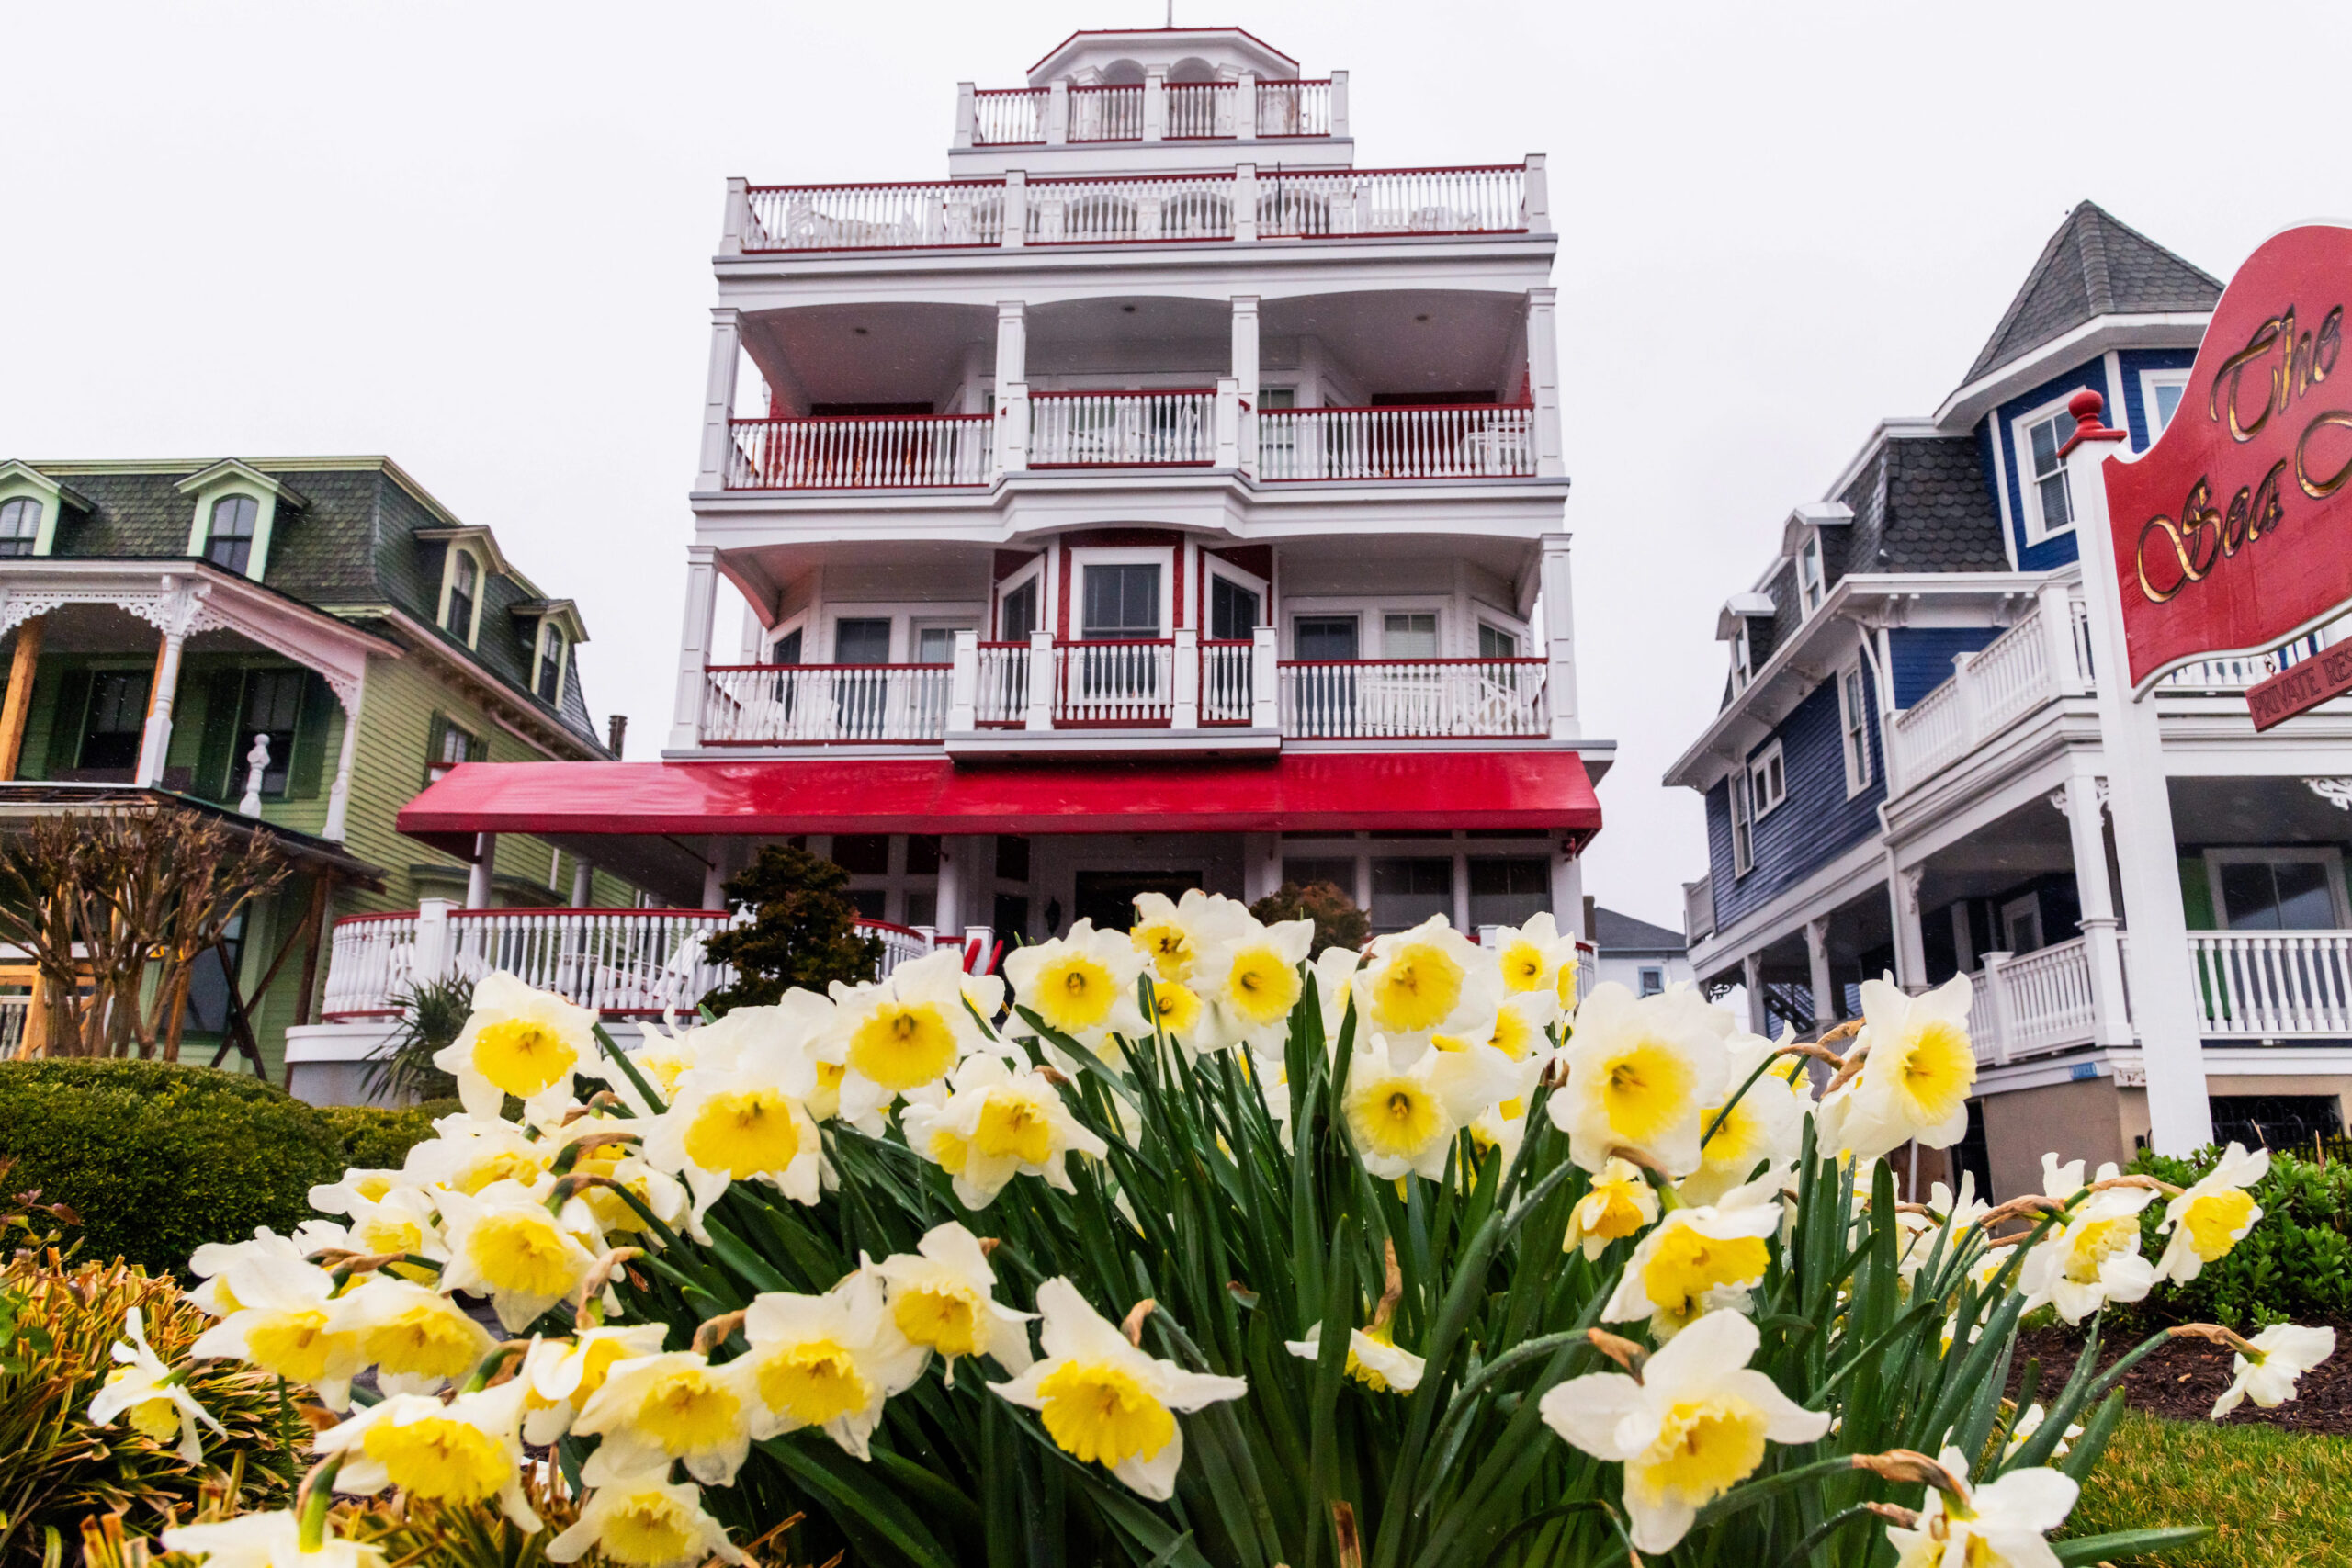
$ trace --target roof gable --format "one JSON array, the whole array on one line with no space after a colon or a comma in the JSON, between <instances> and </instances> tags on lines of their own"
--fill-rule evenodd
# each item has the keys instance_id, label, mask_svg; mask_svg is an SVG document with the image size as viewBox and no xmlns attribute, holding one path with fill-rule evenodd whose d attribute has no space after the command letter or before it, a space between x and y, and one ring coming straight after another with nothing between
<instances>
[{"instance_id":1,"label":"roof gable","mask_svg":"<svg viewBox=\"0 0 2352 1568\"><path fill-rule=\"evenodd\" d=\"M1962 380L1963 387L2102 315L2209 311L2219 299L2222 285L2210 275L2115 219L2093 202L2084 201L2072 210L2049 241L2024 284Z\"/></svg>"}]
</instances>

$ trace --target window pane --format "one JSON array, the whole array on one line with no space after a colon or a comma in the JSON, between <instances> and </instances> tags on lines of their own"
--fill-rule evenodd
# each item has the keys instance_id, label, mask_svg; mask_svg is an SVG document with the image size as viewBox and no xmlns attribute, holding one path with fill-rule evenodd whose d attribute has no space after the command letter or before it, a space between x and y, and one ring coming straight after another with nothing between
<instances>
[{"instance_id":1,"label":"window pane","mask_svg":"<svg viewBox=\"0 0 2352 1568\"><path fill-rule=\"evenodd\" d=\"M1037 627L1037 583L1033 581L1003 597L1000 612L1000 638L1006 641L1025 641Z\"/></svg>"},{"instance_id":2,"label":"window pane","mask_svg":"<svg viewBox=\"0 0 2352 1568\"><path fill-rule=\"evenodd\" d=\"M945 664L953 662L954 628L937 627L918 628L915 662L930 664Z\"/></svg>"},{"instance_id":3,"label":"window pane","mask_svg":"<svg viewBox=\"0 0 2352 1568\"><path fill-rule=\"evenodd\" d=\"M1318 883L1328 883L1339 888L1352 903L1357 897L1355 860L1348 857L1304 858L1284 858L1283 862L1283 882L1305 886Z\"/></svg>"},{"instance_id":4,"label":"window pane","mask_svg":"<svg viewBox=\"0 0 2352 1568\"><path fill-rule=\"evenodd\" d=\"M1469 890L1469 917L1473 928L1489 925L1519 925L1537 912L1551 909L1549 863L1542 857L1510 857L1507 858L1474 858L1468 861Z\"/></svg>"},{"instance_id":5,"label":"window pane","mask_svg":"<svg viewBox=\"0 0 2352 1568\"><path fill-rule=\"evenodd\" d=\"M1643 998L1663 994L1665 987L1664 968L1657 966L1642 966L1639 971L1639 993Z\"/></svg>"},{"instance_id":6,"label":"window pane","mask_svg":"<svg viewBox=\"0 0 2352 1568\"><path fill-rule=\"evenodd\" d=\"M1384 618L1383 656L1391 659L1418 659L1436 657L1438 652L1436 616L1434 613L1387 614Z\"/></svg>"},{"instance_id":7,"label":"window pane","mask_svg":"<svg viewBox=\"0 0 2352 1568\"><path fill-rule=\"evenodd\" d=\"M1259 595L1225 578L1212 576L1210 602L1211 620L1210 637L1215 639L1245 640L1250 637L1259 622Z\"/></svg>"},{"instance_id":8,"label":"window pane","mask_svg":"<svg viewBox=\"0 0 2352 1568\"><path fill-rule=\"evenodd\" d=\"M543 636L537 689L538 696L551 703L559 700L564 646L563 637L560 631L550 626Z\"/></svg>"},{"instance_id":9,"label":"window pane","mask_svg":"<svg viewBox=\"0 0 2352 1568\"><path fill-rule=\"evenodd\" d=\"M2335 926L2334 902L2328 885L2330 868L2319 862L2296 860L2273 863L2271 868L2276 885L2279 928L2287 930L2326 930Z\"/></svg>"},{"instance_id":10,"label":"window pane","mask_svg":"<svg viewBox=\"0 0 2352 1568\"><path fill-rule=\"evenodd\" d=\"M1417 925L1435 914L1452 915L1453 860L1424 858L1375 858L1372 863L1372 906L1368 911L1374 932L1399 931Z\"/></svg>"},{"instance_id":11,"label":"window pane","mask_svg":"<svg viewBox=\"0 0 2352 1568\"><path fill-rule=\"evenodd\" d=\"M2065 476L2063 471L2040 480L2038 485L2042 522L2045 530L2054 530L2071 524L2070 498Z\"/></svg>"},{"instance_id":12,"label":"window pane","mask_svg":"<svg viewBox=\"0 0 2352 1568\"><path fill-rule=\"evenodd\" d=\"M2179 385L2158 385L2154 389L2154 432L2160 434L2168 425L2183 396L2186 387Z\"/></svg>"},{"instance_id":13,"label":"window pane","mask_svg":"<svg viewBox=\"0 0 2352 1568\"><path fill-rule=\"evenodd\" d=\"M888 662L890 623L888 618L856 618L837 620L833 662L844 665L880 664Z\"/></svg>"},{"instance_id":14,"label":"window pane","mask_svg":"<svg viewBox=\"0 0 2352 1568\"><path fill-rule=\"evenodd\" d=\"M2279 899L2269 864L2262 863L2231 863L2221 865L2222 901L2228 916L2229 928L2235 930L2280 930Z\"/></svg>"},{"instance_id":15,"label":"window pane","mask_svg":"<svg viewBox=\"0 0 2352 1568\"><path fill-rule=\"evenodd\" d=\"M1294 658L1303 660L1352 660L1358 658L1358 622L1354 616L1302 616L1294 618Z\"/></svg>"},{"instance_id":16,"label":"window pane","mask_svg":"<svg viewBox=\"0 0 2352 1568\"><path fill-rule=\"evenodd\" d=\"M304 680L302 671L267 670L248 672L231 779L238 794L243 791L249 771L247 757L257 735L267 737L269 760L261 781L264 795L283 795L286 791Z\"/></svg>"},{"instance_id":17,"label":"window pane","mask_svg":"<svg viewBox=\"0 0 2352 1568\"><path fill-rule=\"evenodd\" d=\"M771 653L771 662L777 665L798 665L802 660L802 629L797 628L776 640Z\"/></svg>"},{"instance_id":18,"label":"window pane","mask_svg":"<svg viewBox=\"0 0 2352 1568\"><path fill-rule=\"evenodd\" d=\"M1086 567L1083 637L1090 638L1157 638L1159 633L1159 568L1154 563Z\"/></svg>"},{"instance_id":19,"label":"window pane","mask_svg":"<svg viewBox=\"0 0 2352 1568\"><path fill-rule=\"evenodd\" d=\"M94 678L88 716L78 758L78 766L85 771L128 771L135 767L145 718L150 676L146 671L99 671Z\"/></svg>"},{"instance_id":20,"label":"window pane","mask_svg":"<svg viewBox=\"0 0 2352 1568\"><path fill-rule=\"evenodd\" d=\"M40 502L28 498L17 498L0 505L0 556L28 556L32 554L37 538L41 512Z\"/></svg>"},{"instance_id":21,"label":"window pane","mask_svg":"<svg viewBox=\"0 0 2352 1568\"><path fill-rule=\"evenodd\" d=\"M220 498L213 506L206 558L225 570L243 573L250 559L258 504L250 497L235 496Z\"/></svg>"},{"instance_id":22,"label":"window pane","mask_svg":"<svg viewBox=\"0 0 2352 1568\"><path fill-rule=\"evenodd\" d=\"M1521 656L1518 640L1515 636L1489 624L1481 622L1479 626L1479 652L1483 659L1513 659Z\"/></svg>"},{"instance_id":23,"label":"window pane","mask_svg":"<svg viewBox=\"0 0 2352 1568\"><path fill-rule=\"evenodd\" d=\"M833 838L830 858L843 870L854 874L885 874L888 872L889 844L888 835L838 835Z\"/></svg>"},{"instance_id":24,"label":"window pane","mask_svg":"<svg viewBox=\"0 0 2352 1568\"><path fill-rule=\"evenodd\" d=\"M908 838L904 870L909 874L932 875L939 872L941 856L941 840L937 835L911 835Z\"/></svg>"},{"instance_id":25,"label":"window pane","mask_svg":"<svg viewBox=\"0 0 2352 1568\"><path fill-rule=\"evenodd\" d=\"M1025 882L1029 879L1031 864L1031 841L1026 836L1001 835L996 841L996 861L995 874L1001 880Z\"/></svg>"}]
</instances>

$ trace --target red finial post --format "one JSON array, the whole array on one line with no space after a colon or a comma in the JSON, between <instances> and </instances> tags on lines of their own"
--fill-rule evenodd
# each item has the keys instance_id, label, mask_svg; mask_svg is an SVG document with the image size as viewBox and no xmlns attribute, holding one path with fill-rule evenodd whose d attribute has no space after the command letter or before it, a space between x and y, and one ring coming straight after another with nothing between
<instances>
[{"instance_id":1,"label":"red finial post","mask_svg":"<svg viewBox=\"0 0 2352 1568\"><path fill-rule=\"evenodd\" d=\"M2067 409L2077 423L2075 433L2060 448L2060 457L2065 457L2079 444L2088 441L2115 441L2126 439L2126 431L2105 426L2103 422L2104 398L2097 389L2085 388L2068 400Z\"/></svg>"}]
</instances>

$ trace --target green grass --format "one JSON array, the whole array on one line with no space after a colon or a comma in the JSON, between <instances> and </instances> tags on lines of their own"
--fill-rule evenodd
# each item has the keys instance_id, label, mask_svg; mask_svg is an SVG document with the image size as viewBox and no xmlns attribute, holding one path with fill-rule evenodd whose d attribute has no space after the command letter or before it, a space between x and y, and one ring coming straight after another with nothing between
<instances>
[{"instance_id":1,"label":"green grass","mask_svg":"<svg viewBox=\"0 0 2352 1568\"><path fill-rule=\"evenodd\" d=\"M2300 1434L2264 1425L2223 1426L2168 1421L2132 1412L2124 1416L2070 1520L2067 1534L2077 1537L2159 1525L2207 1523L2215 1532L2195 1546L2120 1562L2116 1568L2314 1568L2352 1563L2352 1438Z\"/></svg>"}]
</instances>

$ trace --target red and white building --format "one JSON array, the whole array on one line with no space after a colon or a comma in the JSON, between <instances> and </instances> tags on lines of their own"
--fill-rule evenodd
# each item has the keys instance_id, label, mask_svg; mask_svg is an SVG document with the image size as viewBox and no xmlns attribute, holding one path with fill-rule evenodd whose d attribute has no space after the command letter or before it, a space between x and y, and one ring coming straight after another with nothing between
<instances>
[{"instance_id":1,"label":"red and white building","mask_svg":"<svg viewBox=\"0 0 2352 1568\"><path fill-rule=\"evenodd\" d=\"M730 180L726 192L674 720L660 762L458 768L402 812L403 831L488 861L500 833L534 833L684 906L715 908L721 881L763 842L792 838L845 865L864 913L923 936L1044 937L1082 917L1124 923L1136 891L1193 886L1254 899L1291 878L1339 881L1385 930L1442 913L1466 929L1582 908L1577 855L1600 823L1592 786L1612 752L1579 725L1551 267L1556 246L1541 155L1476 167L1357 168L1343 72L1320 79L1242 29L1075 33L1010 89L959 85L945 177L883 185ZM744 601L740 632L720 624L721 579Z\"/></svg>"}]
</instances>

